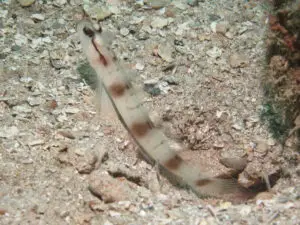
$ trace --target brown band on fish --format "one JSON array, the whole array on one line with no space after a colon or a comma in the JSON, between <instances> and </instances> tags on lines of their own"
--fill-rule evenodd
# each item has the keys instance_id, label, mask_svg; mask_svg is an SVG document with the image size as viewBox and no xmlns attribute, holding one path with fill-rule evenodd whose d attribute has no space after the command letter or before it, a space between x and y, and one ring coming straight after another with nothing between
<instances>
[{"instance_id":1,"label":"brown band on fish","mask_svg":"<svg viewBox=\"0 0 300 225\"><path fill-rule=\"evenodd\" d=\"M199 186L204 186L212 182L212 180L208 179L200 179L196 181L196 185Z\"/></svg>"},{"instance_id":2,"label":"brown band on fish","mask_svg":"<svg viewBox=\"0 0 300 225\"><path fill-rule=\"evenodd\" d=\"M112 97L116 97L115 98L123 96L127 88L128 90L129 88L129 87L126 83L118 81L117 81L113 83L109 86L109 92L111 93Z\"/></svg>"},{"instance_id":3,"label":"brown band on fish","mask_svg":"<svg viewBox=\"0 0 300 225\"><path fill-rule=\"evenodd\" d=\"M134 136L139 137L143 137L153 128L152 123L151 123L147 121L145 122L133 122L133 123L130 128L130 129L132 132Z\"/></svg>"},{"instance_id":4,"label":"brown band on fish","mask_svg":"<svg viewBox=\"0 0 300 225\"><path fill-rule=\"evenodd\" d=\"M177 155L174 155L173 157L165 162L164 161L164 166L169 169L172 170L177 170L183 162L183 159Z\"/></svg>"}]
</instances>

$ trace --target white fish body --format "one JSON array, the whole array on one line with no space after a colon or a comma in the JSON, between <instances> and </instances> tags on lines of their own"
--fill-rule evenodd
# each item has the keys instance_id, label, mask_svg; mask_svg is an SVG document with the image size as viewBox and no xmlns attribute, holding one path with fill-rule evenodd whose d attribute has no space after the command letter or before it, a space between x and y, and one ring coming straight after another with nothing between
<instances>
[{"instance_id":1,"label":"white fish body","mask_svg":"<svg viewBox=\"0 0 300 225\"><path fill-rule=\"evenodd\" d=\"M159 165L167 175L188 186L199 196L215 196L219 197L223 195L233 196L237 199L247 199L254 196L254 193L242 187L233 179L224 179L211 177L200 171L200 169L193 167L187 163L170 148L167 138L162 131L154 126L149 117L147 112L139 100L136 95L137 92L132 85L130 81L114 58L114 56L109 49L105 39L101 37L101 32L96 31L89 22L83 21L78 26L78 30L83 50L87 57L90 64L96 72L99 80L112 104L121 122L136 142L138 145L143 155Z\"/></svg>"}]
</instances>

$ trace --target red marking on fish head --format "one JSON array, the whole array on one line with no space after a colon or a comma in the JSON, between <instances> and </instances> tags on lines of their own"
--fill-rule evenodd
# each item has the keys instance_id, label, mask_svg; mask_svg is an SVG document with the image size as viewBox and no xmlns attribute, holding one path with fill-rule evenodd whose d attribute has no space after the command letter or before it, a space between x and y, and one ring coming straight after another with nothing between
<instances>
[{"instance_id":1,"label":"red marking on fish head","mask_svg":"<svg viewBox=\"0 0 300 225\"><path fill-rule=\"evenodd\" d=\"M100 51L101 47L96 41L93 37L92 42L92 43L99 56L99 60L101 64L105 67L107 67L109 65L107 57L103 56L105 55L101 53L103 52Z\"/></svg>"},{"instance_id":2,"label":"red marking on fish head","mask_svg":"<svg viewBox=\"0 0 300 225\"><path fill-rule=\"evenodd\" d=\"M106 57L102 54L100 52L100 60L101 64L105 66L106 68L108 65L108 61Z\"/></svg>"}]
</instances>

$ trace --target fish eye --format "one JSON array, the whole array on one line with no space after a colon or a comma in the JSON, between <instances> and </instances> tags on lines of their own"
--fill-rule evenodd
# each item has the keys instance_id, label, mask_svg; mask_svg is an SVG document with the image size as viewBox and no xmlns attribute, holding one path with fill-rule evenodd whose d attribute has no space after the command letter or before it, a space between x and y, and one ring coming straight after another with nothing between
<instances>
[{"instance_id":1,"label":"fish eye","mask_svg":"<svg viewBox=\"0 0 300 225\"><path fill-rule=\"evenodd\" d=\"M92 29L85 26L83 29L83 31L85 34L91 38L94 37L95 33Z\"/></svg>"}]
</instances>

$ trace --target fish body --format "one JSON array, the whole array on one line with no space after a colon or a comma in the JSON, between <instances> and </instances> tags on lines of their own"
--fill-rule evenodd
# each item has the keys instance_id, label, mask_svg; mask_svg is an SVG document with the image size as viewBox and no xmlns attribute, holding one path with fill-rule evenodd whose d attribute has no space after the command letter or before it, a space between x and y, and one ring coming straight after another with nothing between
<instances>
[{"instance_id":1,"label":"fish body","mask_svg":"<svg viewBox=\"0 0 300 225\"><path fill-rule=\"evenodd\" d=\"M119 119L137 144L140 150L145 157L154 163L159 165L162 170L167 176L185 186L189 187L199 196L210 196L221 197L226 195L234 197L238 199L247 199L254 196L254 193L240 186L235 179L229 179L215 178L208 175L184 161L170 146L167 138L162 131L153 125L146 110L142 105L137 96L137 92L119 64L115 60L114 54L110 51L109 47L102 36L102 32L98 31L92 26L90 22L84 21L78 25L78 30L83 50L86 55L89 62L96 72L99 80L112 104L117 114Z\"/></svg>"}]
</instances>

